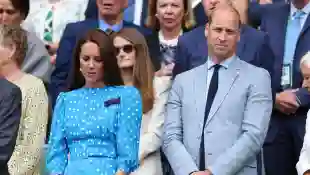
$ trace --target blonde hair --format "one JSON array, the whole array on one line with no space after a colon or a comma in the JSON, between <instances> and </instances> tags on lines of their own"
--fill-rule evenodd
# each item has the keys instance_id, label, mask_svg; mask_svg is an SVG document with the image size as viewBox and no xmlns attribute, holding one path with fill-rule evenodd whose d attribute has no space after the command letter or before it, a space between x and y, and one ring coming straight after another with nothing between
<instances>
[{"instance_id":1,"label":"blonde hair","mask_svg":"<svg viewBox=\"0 0 310 175\"><path fill-rule=\"evenodd\" d=\"M155 15L156 15L157 11L157 4L158 0L149 0L148 6L148 10L147 17L145 22L145 26L151 29L155 30L159 30L160 28L159 23ZM191 2L191 0L181 0L183 1L184 9L184 18L181 26L188 30L192 28L196 25L196 21L194 16L192 7Z\"/></svg>"}]
</instances>

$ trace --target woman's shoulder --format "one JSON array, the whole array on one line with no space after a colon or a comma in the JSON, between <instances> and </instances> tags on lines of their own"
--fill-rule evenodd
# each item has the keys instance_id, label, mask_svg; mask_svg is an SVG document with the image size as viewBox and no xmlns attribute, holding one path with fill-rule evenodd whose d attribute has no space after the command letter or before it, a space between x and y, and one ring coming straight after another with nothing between
<instances>
[{"instance_id":1,"label":"woman's shoulder","mask_svg":"<svg viewBox=\"0 0 310 175\"><path fill-rule=\"evenodd\" d=\"M44 84L42 80L39 78L30 74L26 74L25 77L26 80L27 78L27 81L35 84L38 85L38 84L43 85Z\"/></svg>"},{"instance_id":2,"label":"woman's shoulder","mask_svg":"<svg viewBox=\"0 0 310 175\"><path fill-rule=\"evenodd\" d=\"M45 89L45 88L44 84L42 80L30 74L25 74L21 79L15 82L15 84L19 86L22 89Z\"/></svg>"},{"instance_id":3,"label":"woman's shoulder","mask_svg":"<svg viewBox=\"0 0 310 175\"><path fill-rule=\"evenodd\" d=\"M135 95L139 94L139 90L133 86L118 86L114 87L116 91L117 91L121 94L119 95Z\"/></svg>"},{"instance_id":4,"label":"woman's shoulder","mask_svg":"<svg viewBox=\"0 0 310 175\"><path fill-rule=\"evenodd\" d=\"M62 92L58 95L61 96L62 98L66 98L79 97L83 95L84 89L82 88L78 89L77 89L65 92Z\"/></svg>"}]
</instances>

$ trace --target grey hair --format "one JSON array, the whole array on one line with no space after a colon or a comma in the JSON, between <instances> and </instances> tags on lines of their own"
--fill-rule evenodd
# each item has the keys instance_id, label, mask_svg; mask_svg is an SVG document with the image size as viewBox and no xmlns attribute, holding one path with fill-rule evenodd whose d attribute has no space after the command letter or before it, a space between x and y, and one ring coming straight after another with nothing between
<instances>
[{"instance_id":1,"label":"grey hair","mask_svg":"<svg viewBox=\"0 0 310 175\"><path fill-rule=\"evenodd\" d=\"M309 51L301 58L300 65L300 66L304 64L305 66L310 67L310 51Z\"/></svg>"}]
</instances>

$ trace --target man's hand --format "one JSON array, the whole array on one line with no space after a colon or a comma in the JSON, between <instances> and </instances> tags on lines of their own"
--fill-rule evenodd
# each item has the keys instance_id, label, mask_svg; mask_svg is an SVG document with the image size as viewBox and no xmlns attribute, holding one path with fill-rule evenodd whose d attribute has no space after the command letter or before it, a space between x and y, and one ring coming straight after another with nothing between
<instances>
[{"instance_id":1,"label":"man's hand","mask_svg":"<svg viewBox=\"0 0 310 175\"><path fill-rule=\"evenodd\" d=\"M117 171L115 175L126 175L125 172L121 171Z\"/></svg>"},{"instance_id":2,"label":"man's hand","mask_svg":"<svg viewBox=\"0 0 310 175\"><path fill-rule=\"evenodd\" d=\"M189 175L212 175L210 174L209 174L205 171L196 171L198 172L194 172Z\"/></svg>"},{"instance_id":3,"label":"man's hand","mask_svg":"<svg viewBox=\"0 0 310 175\"><path fill-rule=\"evenodd\" d=\"M51 43L46 45L46 49L47 49L49 54L52 55L56 54L57 50L59 46L59 43Z\"/></svg>"},{"instance_id":4,"label":"man's hand","mask_svg":"<svg viewBox=\"0 0 310 175\"><path fill-rule=\"evenodd\" d=\"M277 109L281 112L287 114L291 114L295 113L299 106L296 99L297 99L295 92L295 90L287 90L280 93L276 94L276 100L275 104L276 108Z\"/></svg>"},{"instance_id":5,"label":"man's hand","mask_svg":"<svg viewBox=\"0 0 310 175\"><path fill-rule=\"evenodd\" d=\"M211 171L207 169L207 170L203 171L199 171L189 174L192 175L212 175L212 172Z\"/></svg>"}]
</instances>

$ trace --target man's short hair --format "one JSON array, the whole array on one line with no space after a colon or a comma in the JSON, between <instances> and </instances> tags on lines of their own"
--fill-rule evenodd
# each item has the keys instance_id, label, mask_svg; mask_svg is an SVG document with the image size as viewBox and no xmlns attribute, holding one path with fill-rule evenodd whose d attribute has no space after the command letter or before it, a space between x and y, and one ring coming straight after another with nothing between
<instances>
[{"instance_id":1,"label":"man's short hair","mask_svg":"<svg viewBox=\"0 0 310 175\"><path fill-rule=\"evenodd\" d=\"M238 20L238 28L242 27L241 26L241 17L239 13L235 7L234 8L232 4L224 4L226 5L222 5L218 6L213 10L208 18L209 22L209 24L211 24L213 20L214 14L217 12L215 11L226 9L224 10L228 10L234 13L235 13L236 16Z\"/></svg>"}]
</instances>

